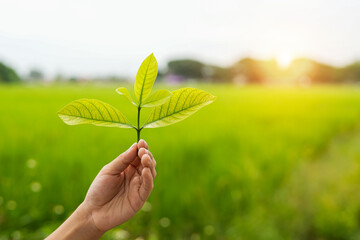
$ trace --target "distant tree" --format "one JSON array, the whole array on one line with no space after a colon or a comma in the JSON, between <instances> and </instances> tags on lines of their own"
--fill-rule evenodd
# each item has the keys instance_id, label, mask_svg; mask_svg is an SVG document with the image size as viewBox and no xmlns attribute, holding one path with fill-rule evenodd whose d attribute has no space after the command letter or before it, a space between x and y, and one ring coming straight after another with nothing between
<instances>
[{"instance_id":1,"label":"distant tree","mask_svg":"<svg viewBox=\"0 0 360 240\"><path fill-rule=\"evenodd\" d=\"M223 83L232 81L231 69L229 68L225 68L217 66L211 65L210 66L206 66L203 70L203 73L206 73L206 77L212 82L223 82Z\"/></svg>"},{"instance_id":2,"label":"distant tree","mask_svg":"<svg viewBox=\"0 0 360 240\"><path fill-rule=\"evenodd\" d=\"M179 76L185 79L197 79L198 81L215 82L227 82L231 81L231 74L230 69L212 65L208 65L198 61L189 59L180 60L170 61L168 64L168 74L173 75Z\"/></svg>"},{"instance_id":3,"label":"distant tree","mask_svg":"<svg viewBox=\"0 0 360 240\"><path fill-rule=\"evenodd\" d=\"M75 83L80 81L80 79L78 77L74 76L73 76L69 78L69 82L71 83Z\"/></svg>"},{"instance_id":4,"label":"distant tree","mask_svg":"<svg viewBox=\"0 0 360 240\"><path fill-rule=\"evenodd\" d=\"M186 79L192 78L197 79L202 79L203 77L203 69L205 65L199 61L187 59L183 59L185 60L177 60L168 62L168 68L169 74L171 74L181 76L185 78Z\"/></svg>"},{"instance_id":5,"label":"distant tree","mask_svg":"<svg viewBox=\"0 0 360 240\"><path fill-rule=\"evenodd\" d=\"M301 58L293 61L289 69L292 73L296 73L297 77L301 77L305 76L311 79L311 82L316 83L338 83L342 82L344 78L343 78L341 69L325 64L317 62L313 60L305 58Z\"/></svg>"},{"instance_id":6,"label":"distant tree","mask_svg":"<svg viewBox=\"0 0 360 240\"><path fill-rule=\"evenodd\" d=\"M43 80L44 79L44 75L43 75L42 71L41 71L38 69L31 69L29 73L29 79L31 80L35 80L35 81L39 80Z\"/></svg>"},{"instance_id":7,"label":"distant tree","mask_svg":"<svg viewBox=\"0 0 360 240\"><path fill-rule=\"evenodd\" d=\"M345 67L344 66L343 73L344 81L356 82L360 82L360 61L359 61L352 64Z\"/></svg>"},{"instance_id":8,"label":"distant tree","mask_svg":"<svg viewBox=\"0 0 360 240\"><path fill-rule=\"evenodd\" d=\"M339 77L340 73L340 70L332 66L320 63L314 62L314 66L312 71L309 73L309 77L311 78L313 82L318 83L339 83L343 80Z\"/></svg>"},{"instance_id":9,"label":"distant tree","mask_svg":"<svg viewBox=\"0 0 360 240\"><path fill-rule=\"evenodd\" d=\"M239 77L244 78L246 82L250 83L259 84L265 82L265 81L267 77L265 65L266 63L265 61L257 60L250 58L244 58L232 66L232 74L234 79L239 78Z\"/></svg>"},{"instance_id":10,"label":"distant tree","mask_svg":"<svg viewBox=\"0 0 360 240\"><path fill-rule=\"evenodd\" d=\"M166 72L159 69L157 77L157 81L160 82L164 81L164 77L166 76Z\"/></svg>"},{"instance_id":11,"label":"distant tree","mask_svg":"<svg viewBox=\"0 0 360 240\"><path fill-rule=\"evenodd\" d=\"M17 73L11 68L0 62L0 82L7 83L13 83L20 82L21 80Z\"/></svg>"}]
</instances>

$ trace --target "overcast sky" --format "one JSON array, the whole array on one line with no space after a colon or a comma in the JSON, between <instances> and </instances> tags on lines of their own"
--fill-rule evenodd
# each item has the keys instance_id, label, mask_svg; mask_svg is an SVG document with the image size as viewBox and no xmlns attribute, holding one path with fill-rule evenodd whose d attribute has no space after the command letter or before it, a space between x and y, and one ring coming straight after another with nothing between
<instances>
[{"instance_id":1,"label":"overcast sky","mask_svg":"<svg viewBox=\"0 0 360 240\"><path fill-rule=\"evenodd\" d=\"M276 58L285 64L293 58L301 56L309 57L332 64L343 65L360 58L360 0L256 0L246 1L232 0L210 1L184 0L180 1L158 0L146 1L94 0L0 0L0 60L8 63L23 74L31 68L41 68L49 77L59 72L69 75L89 76L117 74L129 76L135 76L138 67L143 59L153 51L161 67L169 60L176 58L194 58L205 62L227 66L245 56L260 58Z\"/></svg>"}]
</instances>

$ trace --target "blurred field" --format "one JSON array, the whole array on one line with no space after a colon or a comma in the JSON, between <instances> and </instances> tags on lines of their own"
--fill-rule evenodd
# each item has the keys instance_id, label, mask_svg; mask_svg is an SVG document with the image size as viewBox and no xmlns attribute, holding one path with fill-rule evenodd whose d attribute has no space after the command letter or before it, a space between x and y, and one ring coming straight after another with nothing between
<instances>
[{"instance_id":1,"label":"blurred field","mask_svg":"<svg viewBox=\"0 0 360 240\"><path fill-rule=\"evenodd\" d=\"M183 122L164 128L144 130L141 135L149 144L158 164L154 191L144 209L129 222L107 234L103 239L135 239L140 236L146 239L252 239L360 239L360 196L359 192L360 172L360 87L314 87L310 89L219 86L204 86L197 86L218 96L216 102L203 109ZM93 86L56 86L48 87L0 86L0 239L41 239L57 227L82 201L91 182L101 167L130 146L137 139L134 129L103 128L92 126L67 126L56 115L57 110L69 102L79 98L96 98L107 102L117 107L135 120L136 109L113 91L116 86L97 87Z\"/></svg>"}]
</instances>

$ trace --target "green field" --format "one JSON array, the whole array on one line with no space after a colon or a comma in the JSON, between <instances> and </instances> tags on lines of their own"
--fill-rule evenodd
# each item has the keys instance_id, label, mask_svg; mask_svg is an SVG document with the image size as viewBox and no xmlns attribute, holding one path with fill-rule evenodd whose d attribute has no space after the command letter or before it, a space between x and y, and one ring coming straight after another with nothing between
<instances>
[{"instance_id":1,"label":"green field","mask_svg":"<svg viewBox=\"0 0 360 240\"><path fill-rule=\"evenodd\" d=\"M198 87L208 91L218 97L215 102L184 121L170 127L142 131L142 136L149 144L158 164L154 190L145 207L131 221L105 234L104 239L243 239L248 240L267 239L360 239L360 87L315 87L307 89L292 88L241 87L218 85L209 86L203 85ZM132 129L103 128L85 125L77 126L67 126L57 117L56 112L67 103L78 98L97 98L118 107L135 122L136 109L114 91L116 86L75 86L0 86L0 239L41 239L57 227L82 201L91 182L101 167L113 159L136 141L136 132Z\"/></svg>"}]
</instances>

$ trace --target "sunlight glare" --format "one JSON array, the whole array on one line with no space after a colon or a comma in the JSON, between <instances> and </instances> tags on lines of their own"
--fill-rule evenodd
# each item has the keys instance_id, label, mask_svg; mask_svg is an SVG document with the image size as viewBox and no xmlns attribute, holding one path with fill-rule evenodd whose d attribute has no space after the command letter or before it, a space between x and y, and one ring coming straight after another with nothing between
<instances>
[{"instance_id":1,"label":"sunlight glare","mask_svg":"<svg viewBox=\"0 0 360 240\"><path fill-rule=\"evenodd\" d=\"M287 68L291 63L293 59L293 57L289 54L281 54L276 57L276 60L278 64L281 68Z\"/></svg>"}]
</instances>

